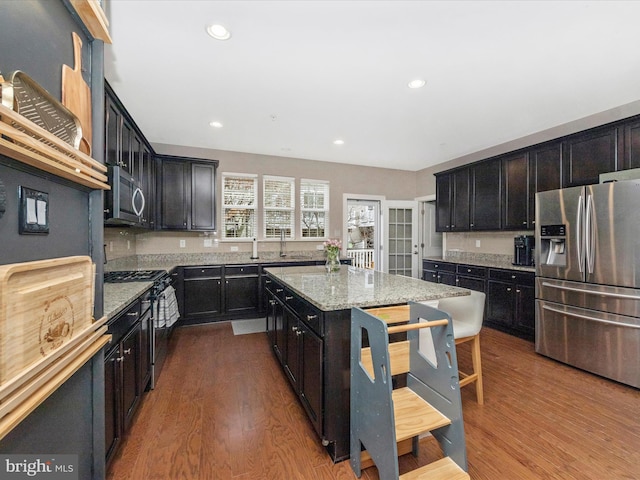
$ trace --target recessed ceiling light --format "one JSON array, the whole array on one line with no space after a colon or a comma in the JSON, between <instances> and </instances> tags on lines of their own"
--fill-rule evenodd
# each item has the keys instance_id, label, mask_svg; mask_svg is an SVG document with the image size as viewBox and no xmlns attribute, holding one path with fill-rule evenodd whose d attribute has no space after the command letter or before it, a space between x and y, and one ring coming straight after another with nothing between
<instances>
[{"instance_id":1,"label":"recessed ceiling light","mask_svg":"<svg viewBox=\"0 0 640 480\"><path fill-rule=\"evenodd\" d=\"M425 80L421 79L414 79L408 83L408 87L414 89L420 88L424 86L426 84Z\"/></svg>"},{"instance_id":2,"label":"recessed ceiling light","mask_svg":"<svg viewBox=\"0 0 640 480\"><path fill-rule=\"evenodd\" d=\"M227 28L222 25L218 24L207 25L206 30L209 35L215 39L220 40L226 40L231 37L231 33Z\"/></svg>"},{"instance_id":3,"label":"recessed ceiling light","mask_svg":"<svg viewBox=\"0 0 640 480\"><path fill-rule=\"evenodd\" d=\"M210 126L216 128L222 128L223 126L224 125L220 122L216 121L213 121L209 123Z\"/></svg>"},{"instance_id":4,"label":"recessed ceiling light","mask_svg":"<svg viewBox=\"0 0 640 480\"><path fill-rule=\"evenodd\" d=\"M343 145L345 143L344 140L340 139L335 139L333 143L336 145Z\"/></svg>"}]
</instances>

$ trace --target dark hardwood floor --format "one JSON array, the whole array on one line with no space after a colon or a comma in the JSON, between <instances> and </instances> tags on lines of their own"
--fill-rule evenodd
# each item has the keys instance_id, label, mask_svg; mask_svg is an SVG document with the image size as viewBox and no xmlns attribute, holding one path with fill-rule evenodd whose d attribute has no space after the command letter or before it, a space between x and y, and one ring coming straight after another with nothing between
<instances>
[{"instance_id":1,"label":"dark hardwood floor","mask_svg":"<svg viewBox=\"0 0 640 480\"><path fill-rule=\"evenodd\" d=\"M108 474L108 480L177 479L235 479L240 480L355 479L348 462L332 464L269 348L265 334L233 335L230 322L218 324L181 328L175 331L170 355L156 389L145 396L133 427L121 446ZM485 405L477 406L473 385L462 389L463 408L470 477L475 480L554 479L599 480L640 479L640 391L569 367L536 354L533 344L485 327L481 333ZM439 458L442 454L434 440L428 437L421 440L420 455L416 458L409 455L400 458L401 473ZM467 345L460 345L458 352L459 365L463 368L470 363ZM378 479L375 467L363 471L363 480Z\"/></svg>"}]
</instances>

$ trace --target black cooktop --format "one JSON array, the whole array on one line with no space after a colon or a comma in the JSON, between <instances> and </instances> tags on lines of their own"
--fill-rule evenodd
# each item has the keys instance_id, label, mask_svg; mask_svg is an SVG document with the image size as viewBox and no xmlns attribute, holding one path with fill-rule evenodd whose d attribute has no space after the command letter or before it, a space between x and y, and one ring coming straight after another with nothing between
<instances>
[{"instance_id":1,"label":"black cooktop","mask_svg":"<svg viewBox=\"0 0 640 480\"><path fill-rule=\"evenodd\" d=\"M119 283L130 282L145 281L152 282L160 278L167 273L163 270L131 270L127 271L113 271L104 273L104 283Z\"/></svg>"}]
</instances>

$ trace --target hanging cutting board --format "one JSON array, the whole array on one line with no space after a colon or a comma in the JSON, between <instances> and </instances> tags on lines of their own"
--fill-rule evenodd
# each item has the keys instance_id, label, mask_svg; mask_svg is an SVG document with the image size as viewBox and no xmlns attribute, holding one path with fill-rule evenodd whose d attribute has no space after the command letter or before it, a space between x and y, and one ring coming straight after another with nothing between
<instances>
[{"instance_id":1,"label":"hanging cutting board","mask_svg":"<svg viewBox=\"0 0 640 480\"><path fill-rule=\"evenodd\" d=\"M56 358L66 350L67 343L73 344L76 337L89 331L93 323L94 267L89 256L74 256L0 266L0 393L4 393L4 384L23 371Z\"/></svg>"},{"instance_id":2,"label":"hanging cutting board","mask_svg":"<svg viewBox=\"0 0 640 480\"><path fill-rule=\"evenodd\" d=\"M89 87L82 76L82 41L77 33L72 32L74 56L74 69L66 65L62 65L62 103L66 107L74 114L78 117L81 126L82 134L80 145L80 150L91 156L92 125L91 118L91 92Z\"/></svg>"}]
</instances>

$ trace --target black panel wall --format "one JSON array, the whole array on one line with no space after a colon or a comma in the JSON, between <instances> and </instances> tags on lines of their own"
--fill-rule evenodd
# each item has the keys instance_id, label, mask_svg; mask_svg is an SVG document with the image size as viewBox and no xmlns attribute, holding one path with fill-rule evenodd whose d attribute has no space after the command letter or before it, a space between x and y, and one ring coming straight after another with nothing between
<instances>
[{"instance_id":1,"label":"black panel wall","mask_svg":"<svg viewBox=\"0 0 640 480\"><path fill-rule=\"evenodd\" d=\"M102 263L103 259L102 192L94 191L47 174L0 155L0 180L4 185L7 196L6 212L0 220L0 264L5 264L76 255L90 255L97 267L95 318L102 317ZM60 101L62 64L74 65L71 31L77 32L83 40L82 59L84 79L92 88L92 99L101 98L103 81L102 42L90 39L64 0L22 0L0 2L0 72L5 76L13 70L22 70ZM47 454L79 454L78 479L104 479L104 376L103 357L101 352L77 372L29 416L0 441L0 453ZM49 235L20 235L18 229L18 189L20 185L49 193ZM93 122L94 152L102 152L102 104L94 103ZM94 153L93 157L102 162L102 154Z\"/></svg>"}]
</instances>

